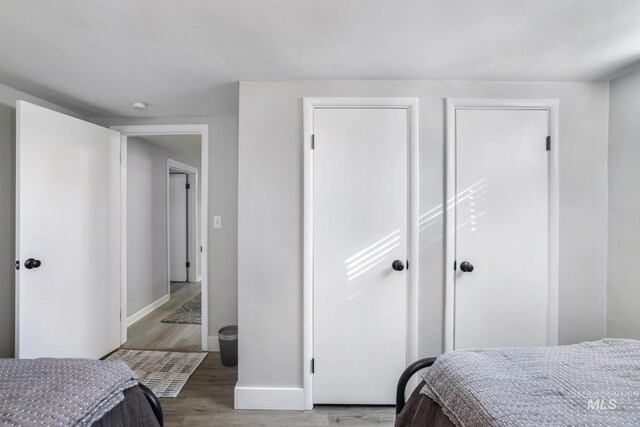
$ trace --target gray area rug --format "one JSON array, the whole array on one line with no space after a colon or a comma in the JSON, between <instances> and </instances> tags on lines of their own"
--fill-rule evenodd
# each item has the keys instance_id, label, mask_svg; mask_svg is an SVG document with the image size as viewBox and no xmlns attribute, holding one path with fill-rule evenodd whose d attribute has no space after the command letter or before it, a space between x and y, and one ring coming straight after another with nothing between
<instances>
[{"instance_id":1,"label":"gray area rug","mask_svg":"<svg viewBox=\"0 0 640 427\"><path fill-rule=\"evenodd\" d=\"M176 397L194 371L206 357L207 353L201 352L174 352L131 350L119 350L107 358L110 360L123 360L139 377L139 382L150 388L157 397Z\"/></svg>"},{"instance_id":2,"label":"gray area rug","mask_svg":"<svg viewBox=\"0 0 640 427\"><path fill-rule=\"evenodd\" d=\"M201 324L201 294L198 294L196 297L184 304L167 317L161 320L162 323L191 324Z\"/></svg>"}]
</instances>

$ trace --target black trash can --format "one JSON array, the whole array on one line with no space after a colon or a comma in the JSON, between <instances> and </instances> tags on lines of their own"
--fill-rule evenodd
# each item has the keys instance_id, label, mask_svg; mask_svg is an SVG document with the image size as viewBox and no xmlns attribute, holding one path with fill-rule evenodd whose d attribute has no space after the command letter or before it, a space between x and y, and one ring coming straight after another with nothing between
<instances>
[{"instance_id":1,"label":"black trash can","mask_svg":"<svg viewBox=\"0 0 640 427\"><path fill-rule=\"evenodd\" d=\"M234 325L232 326L226 326L220 329L218 334L222 365L229 367L237 366L238 352L238 327Z\"/></svg>"}]
</instances>

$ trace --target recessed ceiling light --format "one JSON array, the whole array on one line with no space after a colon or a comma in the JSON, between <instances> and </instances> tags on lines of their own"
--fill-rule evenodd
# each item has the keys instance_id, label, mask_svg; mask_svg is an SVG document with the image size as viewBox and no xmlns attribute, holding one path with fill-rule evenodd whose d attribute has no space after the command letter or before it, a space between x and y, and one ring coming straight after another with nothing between
<instances>
[{"instance_id":1,"label":"recessed ceiling light","mask_svg":"<svg viewBox=\"0 0 640 427\"><path fill-rule=\"evenodd\" d=\"M132 103L132 108L140 110L144 110L147 108L147 104L145 102L137 101Z\"/></svg>"}]
</instances>

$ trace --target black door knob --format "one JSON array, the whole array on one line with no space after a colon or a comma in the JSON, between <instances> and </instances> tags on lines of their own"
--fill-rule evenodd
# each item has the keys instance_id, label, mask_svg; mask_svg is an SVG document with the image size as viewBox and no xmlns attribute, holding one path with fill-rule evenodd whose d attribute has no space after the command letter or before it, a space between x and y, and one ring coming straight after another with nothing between
<instances>
[{"instance_id":1,"label":"black door knob","mask_svg":"<svg viewBox=\"0 0 640 427\"><path fill-rule=\"evenodd\" d=\"M392 264L392 266L393 270L398 271L403 271L404 269L404 265L402 261L398 260L394 260Z\"/></svg>"},{"instance_id":2,"label":"black door knob","mask_svg":"<svg viewBox=\"0 0 640 427\"><path fill-rule=\"evenodd\" d=\"M26 260L24 264L25 266L25 268L30 269L37 268L41 266L41 261L33 258L30 258Z\"/></svg>"},{"instance_id":3,"label":"black door knob","mask_svg":"<svg viewBox=\"0 0 640 427\"><path fill-rule=\"evenodd\" d=\"M471 272L474 270L474 266L469 262L467 261L463 261L460 265L460 270L464 272Z\"/></svg>"}]
</instances>

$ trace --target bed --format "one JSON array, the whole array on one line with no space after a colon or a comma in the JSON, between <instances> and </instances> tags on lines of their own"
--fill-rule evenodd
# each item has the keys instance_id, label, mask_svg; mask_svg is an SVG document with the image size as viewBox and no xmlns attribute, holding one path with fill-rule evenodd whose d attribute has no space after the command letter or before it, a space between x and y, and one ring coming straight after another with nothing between
<instances>
[{"instance_id":1,"label":"bed","mask_svg":"<svg viewBox=\"0 0 640 427\"><path fill-rule=\"evenodd\" d=\"M94 426L101 427L114 426L149 427L163 426L163 415L159 400L147 387L138 383L136 374L122 361L101 361L81 359L44 359L22 360L8 359L0 360L0 426L27 426L38 425L61 426Z\"/></svg>"},{"instance_id":2,"label":"bed","mask_svg":"<svg viewBox=\"0 0 640 427\"><path fill-rule=\"evenodd\" d=\"M438 357L419 360L407 368L400 378L397 390L396 427L419 426L449 427L454 426L640 426L640 341L625 339L605 339L598 341L553 347L473 349L460 350L444 354ZM418 372L425 369L421 382L405 403L404 393L409 380Z\"/></svg>"},{"instance_id":3,"label":"bed","mask_svg":"<svg viewBox=\"0 0 640 427\"><path fill-rule=\"evenodd\" d=\"M129 426L141 427L144 426L156 426L163 427L164 425L162 409L157 397L148 388L141 384L137 386L123 391L124 396L124 400L92 425L94 427Z\"/></svg>"}]
</instances>

